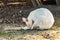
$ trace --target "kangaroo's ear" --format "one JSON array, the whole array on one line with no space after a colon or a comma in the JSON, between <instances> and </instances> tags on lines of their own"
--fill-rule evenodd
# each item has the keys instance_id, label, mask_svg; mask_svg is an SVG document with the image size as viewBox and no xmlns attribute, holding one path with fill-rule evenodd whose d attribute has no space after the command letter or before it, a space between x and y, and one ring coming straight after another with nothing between
<instances>
[{"instance_id":1,"label":"kangaroo's ear","mask_svg":"<svg viewBox=\"0 0 60 40\"><path fill-rule=\"evenodd\" d=\"M23 17L23 19L22 17L23 22L27 22L28 20L28 19Z\"/></svg>"}]
</instances>

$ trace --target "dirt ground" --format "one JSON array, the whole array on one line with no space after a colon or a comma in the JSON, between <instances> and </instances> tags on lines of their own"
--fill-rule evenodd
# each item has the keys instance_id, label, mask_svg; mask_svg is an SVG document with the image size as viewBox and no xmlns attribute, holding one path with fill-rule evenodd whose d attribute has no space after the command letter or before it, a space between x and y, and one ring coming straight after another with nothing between
<instances>
[{"instance_id":1,"label":"dirt ground","mask_svg":"<svg viewBox=\"0 0 60 40\"><path fill-rule=\"evenodd\" d=\"M55 5L53 5L51 6L51 5L48 5L46 6L47 5L39 6L38 8L43 7L50 9L52 13L53 13L55 20L55 22L53 26L51 29L48 29L48 30L38 30L37 29L36 30L34 29L34 30L3 30L4 29L4 27L6 28L6 27L13 27L14 28L14 27L20 27L20 26L24 26L26 24L22 23L22 20L21 19L22 17L27 17L28 15L33 10L37 8L31 8L31 9L30 8L27 9L27 8L24 7L24 8L22 7L22 9L20 9L20 7L14 7L14 8L12 6L13 10L11 9L11 6L8 7L3 7L3 8L7 8L4 11L1 12L0 13L1 14L0 16L0 20L2 20L2 21L0 21L0 29L2 29L0 30L0 40L60 40L60 6L55 6ZM24 8L26 9L24 10ZM22 10L22 12L20 10ZM21 13L19 13L20 11ZM16 14L16 13L18 13ZM1 15L3 15L1 16ZM14 16L14 15L16 15ZM23 10L22 10L23 9ZM0 10L1 11L1 10ZM12 11L11 10L12 10ZM2 14L1 13L2 13ZM21 14L21 15L20 14ZM18 18L18 19L17 19Z\"/></svg>"}]
</instances>

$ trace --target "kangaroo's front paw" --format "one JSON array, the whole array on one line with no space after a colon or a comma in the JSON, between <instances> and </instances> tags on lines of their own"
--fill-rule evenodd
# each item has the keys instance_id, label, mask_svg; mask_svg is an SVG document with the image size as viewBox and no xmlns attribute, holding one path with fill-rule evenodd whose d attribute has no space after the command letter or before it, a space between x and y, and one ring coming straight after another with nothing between
<instances>
[{"instance_id":1,"label":"kangaroo's front paw","mask_svg":"<svg viewBox=\"0 0 60 40\"><path fill-rule=\"evenodd\" d=\"M25 29L24 30L30 29L30 28L26 26L21 29Z\"/></svg>"},{"instance_id":2,"label":"kangaroo's front paw","mask_svg":"<svg viewBox=\"0 0 60 40\"><path fill-rule=\"evenodd\" d=\"M33 27L30 28L33 29Z\"/></svg>"}]
</instances>

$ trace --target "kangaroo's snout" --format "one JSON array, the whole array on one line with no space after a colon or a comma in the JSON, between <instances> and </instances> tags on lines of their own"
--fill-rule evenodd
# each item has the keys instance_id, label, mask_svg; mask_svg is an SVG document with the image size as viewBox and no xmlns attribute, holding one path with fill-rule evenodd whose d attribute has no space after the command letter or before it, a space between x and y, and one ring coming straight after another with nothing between
<instances>
[{"instance_id":1,"label":"kangaroo's snout","mask_svg":"<svg viewBox=\"0 0 60 40\"><path fill-rule=\"evenodd\" d=\"M23 17L23 19L22 17L23 22L28 22L28 19Z\"/></svg>"}]
</instances>

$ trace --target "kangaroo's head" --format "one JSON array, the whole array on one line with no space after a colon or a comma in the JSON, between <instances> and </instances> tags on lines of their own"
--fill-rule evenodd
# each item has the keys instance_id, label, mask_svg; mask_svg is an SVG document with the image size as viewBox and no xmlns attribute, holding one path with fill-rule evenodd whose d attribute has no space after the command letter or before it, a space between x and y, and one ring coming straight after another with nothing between
<instances>
[{"instance_id":1,"label":"kangaroo's head","mask_svg":"<svg viewBox=\"0 0 60 40\"><path fill-rule=\"evenodd\" d=\"M22 18L23 22L25 22L28 27L31 27L32 26L28 18L23 18L25 17Z\"/></svg>"}]
</instances>

